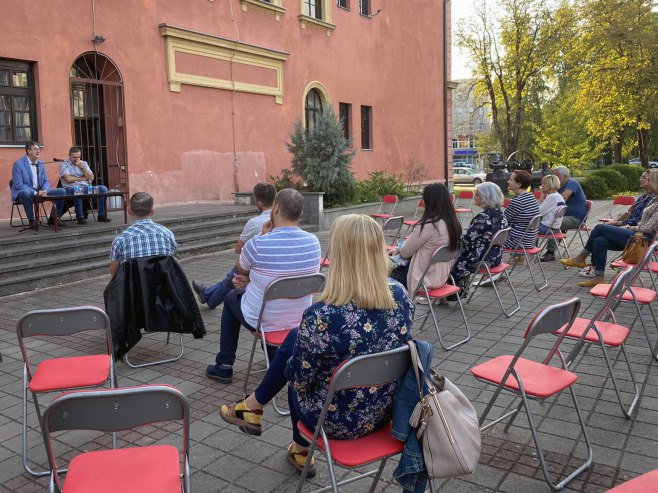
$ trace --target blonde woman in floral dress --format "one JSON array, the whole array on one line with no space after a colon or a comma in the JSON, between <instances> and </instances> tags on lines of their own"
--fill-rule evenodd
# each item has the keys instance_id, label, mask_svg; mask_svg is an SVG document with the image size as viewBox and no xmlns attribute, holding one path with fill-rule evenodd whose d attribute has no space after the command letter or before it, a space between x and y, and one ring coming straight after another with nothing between
<instances>
[{"instance_id":1,"label":"blonde woman in floral dress","mask_svg":"<svg viewBox=\"0 0 658 493\"><path fill-rule=\"evenodd\" d=\"M340 217L333 224L330 243L330 269L325 288L317 302L306 309L299 328L292 331L279 348L263 380L254 393L234 404L220 406L220 416L249 435L260 435L264 407L287 383L292 425L293 442L288 447L287 460L300 474L307 459L309 444L296 429L298 420L311 429L315 428L327 391L327 384L336 368L348 358L393 349L403 345L410 339L410 330L413 319L413 306L403 286L388 277L389 261L386 253L382 228L376 221L365 215L352 214ZM397 384L391 383L380 387L348 389L337 393L326 419L324 427L329 437L337 439L352 439L362 437L385 426L391 420L392 404ZM309 477L316 475L312 456Z\"/></svg>"}]
</instances>

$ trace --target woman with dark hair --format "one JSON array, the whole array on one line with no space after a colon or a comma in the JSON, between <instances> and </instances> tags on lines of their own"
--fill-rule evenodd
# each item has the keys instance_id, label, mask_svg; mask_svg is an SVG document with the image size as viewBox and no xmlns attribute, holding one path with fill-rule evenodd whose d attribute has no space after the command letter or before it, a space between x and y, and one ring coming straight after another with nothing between
<instances>
[{"instance_id":1,"label":"woman with dark hair","mask_svg":"<svg viewBox=\"0 0 658 493\"><path fill-rule=\"evenodd\" d=\"M520 248L519 241L523 238L523 247L527 249L535 247L537 234L537 229L530 231L528 235L524 237L527 228L532 218L540 214L539 205L533 194L528 191L532 182L532 178L531 174L523 170L517 170L512 173L508 182L508 188L516 195L510 201L504 213L509 225L512 229L504 248Z\"/></svg>"},{"instance_id":2,"label":"woman with dark hair","mask_svg":"<svg viewBox=\"0 0 658 493\"><path fill-rule=\"evenodd\" d=\"M407 266L397 267L392 273L392 277L407 287L409 295L413 295L433 254L439 247L447 244L452 251L459 249L461 233L461 225L451 201L449 191L443 184L435 183L426 186L423 191L423 199L425 206L423 215L399 250L393 250L388 254L393 255L399 254L404 258L411 259ZM425 277L429 287L442 287L448 279L452 265L448 262L433 264Z\"/></svg>"}]
</instances>

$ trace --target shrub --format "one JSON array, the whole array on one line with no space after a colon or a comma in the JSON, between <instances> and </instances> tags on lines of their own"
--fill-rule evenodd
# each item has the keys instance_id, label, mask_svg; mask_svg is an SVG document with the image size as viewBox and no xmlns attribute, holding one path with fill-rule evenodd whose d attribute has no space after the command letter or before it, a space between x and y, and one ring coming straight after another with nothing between
<instances>
[{"instance_id":1,"label":"shrub","mask_svg":"<svg viewBox=\"0 0 658 493\"><path fill-rule=\"evenodd\" d=\"M606 181L602 176L599 176L592 174L580 183L587 198L588 199L601 199L608 198L610 194L610 190Z\"/></svg>"},{"instance_id":2,"label":"shrub","mask_svg":"<svg viewBox=\"0 0 658 493\"><path fill-rule=\"evenodd\" d=\"M285 168L281 170L281 176L270 175L270 180L276 188L277 192L285 188L292 188L298 190L303 190L303 184L299 178L296 178L294 174L290 169Z\"/></svg>"},{"instance_id":3,"label":"shrub","mask_svg":"<svg viewBox=\"0 0 658 493\"><path fill-rule=\"evenodd\" d=\"M617 193L629 190L629 185L627 180L625 176L618 171L608 168L598 170L592 173L591 176L597 176L602 178L606 183L611 193Z\"/></svg>"},{"instance_id":4,"label":"shrub","mask_svg":"<svg viewBox=\"0 0 658 493\"><path fill-rule=\"evenodd\" d=\"M612 164L604 169L611 169L617 171L623 175L624 175L627 181L628 187L625 191L639 191L639 181L640 177L645 170L643 167L637 165L625 164Z\"/></svg>"},{"instance_id":5,"label":"shrub","mask_svg":"<svg viewBox=\"0 0 658 493\"><path fill-rule=\"evenodd\" d=\"M354 151L349 149L350 141L344 138L342 123L338 121L333 110L329 105L318 117L314 126L309 129L304 129L298 119L295 124L294 129L290 136L291 141L286 146L293 156L291 164L293 173L301 178L309 191L320 191L325 193L324 201L328 206L342 204L350 201L354 194L354 178L350 170Z\"/></svg>"},{"instance_id":6,"label":"shrub","mask_svg":"<svg viewBox=\"0 0 658 493\"><path fill-rule=\"evenodd\" d=\"M361 181L357 181L355 185L356 191L356 203L379 202L384 195L397 195L400 199L406 196L404 183L401 176L389 174L383 171L370 172L368 179Z\"/></svg>"}]
</instances>

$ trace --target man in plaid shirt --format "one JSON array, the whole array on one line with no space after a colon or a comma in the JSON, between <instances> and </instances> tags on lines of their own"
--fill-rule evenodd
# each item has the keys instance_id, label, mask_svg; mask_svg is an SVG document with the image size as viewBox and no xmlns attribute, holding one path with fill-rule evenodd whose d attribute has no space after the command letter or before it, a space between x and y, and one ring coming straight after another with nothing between
<instances>
[{"instance_id":1,"label":"man in plaid shirt","mask_svg":"<svg viewBox=\"0 0 658 493\"><path fill-rule=\"evenodd\" d=\"M152 196L145 192L137 192L130 198L129 211L134 221L128 228L116 237L112 243L110 272L113 279L119 270L121 263L138 257L159 256L167 256L176 254L177 246L174 235L168 228L152 221L151 217L154 213Z\"/></svg>"}]
</instances>

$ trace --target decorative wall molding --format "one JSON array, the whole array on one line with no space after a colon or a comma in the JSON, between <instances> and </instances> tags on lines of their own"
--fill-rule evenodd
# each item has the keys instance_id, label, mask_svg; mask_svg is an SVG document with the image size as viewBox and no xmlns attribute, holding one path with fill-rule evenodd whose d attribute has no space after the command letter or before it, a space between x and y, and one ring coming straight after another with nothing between
<instances>
[{"instance_id":1,"label":"decorative wall molding","mask_svg":"<svg viewBox=\"0 0 658 493\"><path fill-rule=\"evenodd\" d=\"M282 104L284 95L283 64L289 57L289 53L240 42L226 38L206 34L165 24L159 25L160 33L166 40L166 49L169 89L173 92L180 92L183 84L272 96L277 104ZM179 71L177 67L176 57L179 53L208 58L272 71L275 76L276 83L272 85L267 85L213 77Z\"/></svg>"},{"instance_id":2,"label":"decorative wall molding","mask_svg":"<svg viewBox=\"0 0 658 493\"><path fill-rule=\"evenodd\" d=\"M249 6L262 10L272 12L275 16L276 21L280 20L282 14L283 14L288 10L282 6L281 0L274 0L270 3L260 0L241 0L241 5L244 12L248 11Z\"/></svg>"}]
</instances>

